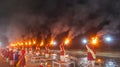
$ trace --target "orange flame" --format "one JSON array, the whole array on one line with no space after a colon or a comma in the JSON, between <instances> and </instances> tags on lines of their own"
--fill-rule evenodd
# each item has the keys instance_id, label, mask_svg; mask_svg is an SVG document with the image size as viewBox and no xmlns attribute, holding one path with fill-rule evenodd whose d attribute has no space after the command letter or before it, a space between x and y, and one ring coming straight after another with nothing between
<instances>
[{"instance_id":1,"label":"orange flame","mask_svg":"<svg viewBox=\"0 0 120 67\"><path fill-rule=\"evenodd\" d=\"M36 42L37 41L33 40L33 44L36 44Z\"/></svg>"},{"instance_id":2,"label":"orange flame","mask_svg":"<svg viewBox=\"0 0 120 67\"><path fill-rule=\"evenodd\" d=\"M23 44L23 42L21 42L21 47Z\"/></svg>"},{"instance_id":3,"label":"orange flame","mask_svg":"<svg viewBox=\"0 0 120 67\"><path fill-rule=\"evenodd\" d=\"M44 43L43 40L40 44L41 48L44 44Z\"/></svg>"},{"instance_id":4,"label":"orange flame","mask_svg":"<svg viewBox=\"0 0 120 67\"><path fill-rule=\"evenodd\" d=\"M67 44L69 44L70 40L69 38L66 38L64 43Z\"/></svg>"},{"instance_id":5,"label":"orange flame","mask_svg":"<svg viewBox=\"0 0 120 67\"><path fill-rule=\"evenodd\" d=\"M29 43L30 46L32 44L30 40Z\"/></svg>"},{"instance_id":6,"label":"orange flame","mask_svg":"<svg viewBox=\"0 0 120 67\"><path fill-rule=\"evenodd\" d=\"M25 42L25 46L26 45L29 43Z\"/></svg>"},{"instance_id":7,"label":"orange flame","mask_svg":"<svg viewBox=\"0 0 120 67\"><path fill-rule=\"evenodd\" d=\"M14 47L16 45L14 44L10 44L10 46Z\"/></svg>"},{"instance_id":8,"label":"orange flame","mask_svg":"<svg viewBox=\"0 0 120 67\"><path fill-rule=\"evenodd\" d=\"M54 44L54 40L51 40L50 44L52 44L50 45Z\"/></svg>"},{"instance_id":9,"label":"orange flame","mask_svg":"<svg viewBox=\"0 0 120 67\"><path fill-rule=\"evenodd\" d=\"M98 38L97 37L93 37L92 40L92 44L94 44L94 45L98 43Z\"/></svg>"}]
</instances>

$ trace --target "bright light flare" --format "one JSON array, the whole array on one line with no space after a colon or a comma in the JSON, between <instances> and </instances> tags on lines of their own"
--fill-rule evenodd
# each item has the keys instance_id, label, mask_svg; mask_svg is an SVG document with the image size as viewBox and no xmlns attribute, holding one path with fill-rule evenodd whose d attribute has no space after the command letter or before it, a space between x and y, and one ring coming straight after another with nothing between
<instances>
[{"instance_id":1,"label":"bright light flare","mask_svg":"<svg viewBox=\"0 0 120 67\"><path fill-rule=\"evenodd\" d=\"M88 42L88 40L86 39L82 39L82 43L85 44L89 43Z\"/></svg>"},{"instance_id":2,"label":"bright light flare","mask_svg":"<svg viewBox=\"0 0 120 67\"><path fill-rule=\"evenodd\" d=\"M107 37L104 39L108 42L112 41L112 38L111 37Z\"/></svg>"},{"instance_id":3,"label":"bright light flare","mask_svg":"<svg viewBox=\"0 0 120 67\"><path fill-rule=\"evenodd\" d=\"M57 43L55 40L53 44L56 45Z\"/></svg>"},{"instance_id":4,"label":"bright light flare","mask_svg":"<svg viewBox=\"0 0 120 67\"><path fill-rule=\"evenodd\" d=\"M64 43L67 44L69 44L70 40L69 38L66 38Z\"/></svg>"}]
</instances>

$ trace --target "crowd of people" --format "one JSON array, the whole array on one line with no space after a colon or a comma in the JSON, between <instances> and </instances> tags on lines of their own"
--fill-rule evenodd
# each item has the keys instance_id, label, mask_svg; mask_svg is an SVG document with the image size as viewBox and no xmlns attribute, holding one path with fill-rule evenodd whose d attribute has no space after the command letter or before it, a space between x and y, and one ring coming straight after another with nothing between
<instances>
[{"instance_id":1,"label":"crowd of people","mask_svg":"<svg viewBox=\"0 0 120 67\"><path fill-rule=\"evenodd\" d=\"M21 48L18 48L18 47L6 47L6 48L0 49L0 54L1 54L1 56L6 60L7 63L9 63L9 65L10 67L25 67L26 66L26 61L27 61L26 55L27 56L28 53L29 55L34 55L35 54L36 56L39 56L40 55L40 49L38 45L36 46L36 49L34 50L34 52L33 52L33 47L31 46L29 48L26 48L26 47L21 47ZM48 52L48 48L46 50ZM34 53L34 54L33 53Z\"/></svg>"},{"instance_id":2,"label":"crowd of people","mask_svg":"<svg viewBox=\"0 0 120 67\"><path fill-rule=\"evenodd\" d=\"M6 62L8 62L10 66L11 67L25 67L26 63L26 60L25 55L28 51L29 54L32 54L32 50L33 52L32 47L29 47L29 50L27 50L23 47L20 49L16 48L12 49L14 48L8 48L2 49L0 50L1 52L2 58L3 56L6 60ZM86 45L87 50L87 54L88 66L86 67L95 67L95 63L96 55L95 51L92 45L90 43ZM65 53L64 44L61 44L60 47L60 59L61 61L65 61ZM50 53L49 46L48 45L46 46L45 47L46 52L45 50L45 56L46 58L49 57L49 51ZM39 46L36 46L36 51L35 49L36 56L40 55L40 50Z\"/></svg>"},{"instance_id":3,"label":"crowd of people","mask_svg":"<svg viewBox=\"0 0 120 67\"><path fill-rule=\"evenodd\" d=\"M6 62L9 63L10 67L24 67L25 65L25 49L23 48L20 50L19 50L15 48L16 49L8 48L4 48L6 49L1 49L1 56L6 59Z\"/></svg>"}]
</instances>

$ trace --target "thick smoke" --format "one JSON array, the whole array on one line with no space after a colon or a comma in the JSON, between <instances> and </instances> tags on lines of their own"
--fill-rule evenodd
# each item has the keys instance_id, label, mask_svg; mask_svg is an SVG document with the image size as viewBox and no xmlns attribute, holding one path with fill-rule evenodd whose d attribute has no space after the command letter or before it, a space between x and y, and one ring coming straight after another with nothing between
<instances>
[{"instance_id":1,"label":"thick smoke","mask_svg":"<svg viewBox=\"0 0 120 67\"><path fill-rule=\"evenodd\" d=\"M17 15L15 14L16 15L12 16L10 20L10 24L9 25L6 34L7 32L7 38L8 36L10 43L12 41L19 40L17 41L29 38L32 38L38 35L36 34L41 31L40 27L43 23L44 25L44 23L46 19L45 20L44 16L38 16L26 14L22 13L23 14L19 13L21 14L17 13Z\"/></svg>"},{"instance_id":2,"label":"thick smoke","mask_svg":"<svg viewBox=\"0 0 120 67\"><path fill-rule=\"evenodd\" d=\"M120 30L119 28L120 22L119 24L120 6L120 1L118 0L35 0L37 1L32 0L28 0L24 1L25 0L17 1L12 0L8 1L2 1L0 5L0 16L1 14L0 18L2 19L4 18L3 22L5 22L1 31L3 32L3 30L5 34L8 38L9 42L21 39L23 39L35 37L48 37L49 35L53 37L54 38L63 33L69 31L68 33L68 37L70 37L73 39L78 36L82 34L86 34L88 31L91 32L95 33L100 36L107 34L115 34L120 33L119 30ZM109 21L109 24L103 24L105 21ZM97 29L97 31L93 32L94 29ZM1 24L3 24L2 22ZM5 9L2 9L3 8ZM6 20L8 21L5 21ZM102 24L102 27L101 25Z\"/></svg>"},{"instance_id":3,"label":"thick smoke","mask_svg":"<svg viewBox=\"0 0 120 67\"><path fill-rule=\"evenodd\" d=\"M103 27L102 30L101 29L98 33L97 31L97 36L101 37L101 36L113 34L114 35L115 34L119 34L120 33L120 29L118 29L118 28L120 24L120 23L119 19L111 17L109 18L110 24Z\"/></svg>"}]
</instances>

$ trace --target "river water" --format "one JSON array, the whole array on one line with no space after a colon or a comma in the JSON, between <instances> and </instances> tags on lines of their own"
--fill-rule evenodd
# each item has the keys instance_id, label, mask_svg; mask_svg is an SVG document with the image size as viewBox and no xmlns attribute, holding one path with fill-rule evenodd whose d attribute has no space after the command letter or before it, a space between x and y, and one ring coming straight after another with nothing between
<instances>
[{"instance_id":1,"label":"river water","mask_svg":"<svg viewBox=\"0 0 120 67\"><path fill-rule=\"evenodd\" d=\"M120 58L111 57L97 56L96 61L95 63L96 67L120 67ZM70 54L73 56L77 58L76 65L76 67L86 67L87 65L87 57L84 55Z\"/></svg>"}]
</instances>

